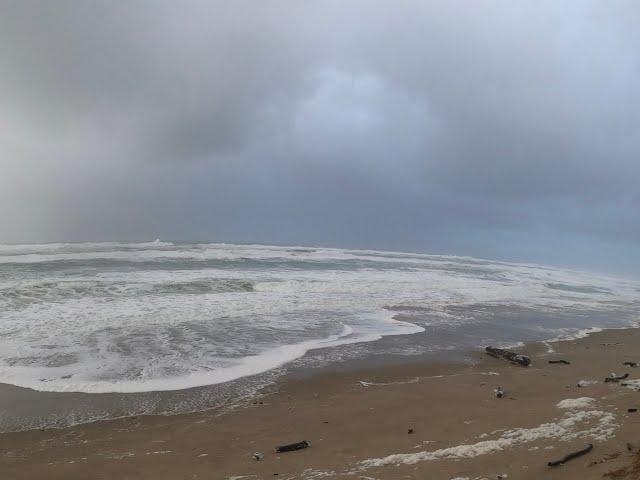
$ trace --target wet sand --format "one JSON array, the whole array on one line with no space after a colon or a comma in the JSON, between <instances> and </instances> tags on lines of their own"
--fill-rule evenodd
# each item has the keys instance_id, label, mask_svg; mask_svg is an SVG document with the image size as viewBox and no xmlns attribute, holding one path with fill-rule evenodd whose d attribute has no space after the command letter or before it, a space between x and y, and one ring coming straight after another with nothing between
<instances>
[{"instance_id":1,"label":"wet sand","mask_svg":"<svg viewBox=\"0 0 640 480\"><path fill-rule=\"evenodd\" d=\"M622 366L625 361L640 361L640 329L609 330L570 342L526 345L519 350L531 356L534 363L528 369L480 354L473 365L450 363L421 363L345 372L324 373L307 378L283 380L248 406L224 413L218 410L167 417L147 416L91 423L64 429L0 434L0 477L4 479L263 479L309 479L332 478L369 479L494 479L505 474L512 479L541 479L640 478L640 468L635 467L640 446L640 412L628 413L627 408L640 408L640 392L619 383L604 383L604 378L612 372L629 374L629 379L640 379L640 368ZM594 450L557 468L546 464L592 442ZM274 446L303 440L311 441L311 448L276 455ZM507 391L503 398L496 398L494 391L500 385ZM571 365L547 363L555 359L566 359ZM259 462L251 458L255 451L265 455ZM578 387L579 380L598 382Z\"/></svg>"}]
</instances>

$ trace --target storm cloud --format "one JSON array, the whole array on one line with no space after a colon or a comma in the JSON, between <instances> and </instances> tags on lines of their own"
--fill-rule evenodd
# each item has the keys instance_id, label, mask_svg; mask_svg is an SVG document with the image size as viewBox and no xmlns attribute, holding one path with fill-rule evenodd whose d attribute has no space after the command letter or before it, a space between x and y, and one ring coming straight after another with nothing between
<instances>
[{"instance_id":1,"label":"storm cloud","mask_svg":"<svg viewBox=\"0 0 640 480\"><path fill-rule=\"evenodd\" d=\"M175 239L323 245L418 250L570 265L640 273L640 161L640 29L640 8L636 2L472 1L139 1L115 2L0 0L0 242Z\"/></svg>"}]
</instances>

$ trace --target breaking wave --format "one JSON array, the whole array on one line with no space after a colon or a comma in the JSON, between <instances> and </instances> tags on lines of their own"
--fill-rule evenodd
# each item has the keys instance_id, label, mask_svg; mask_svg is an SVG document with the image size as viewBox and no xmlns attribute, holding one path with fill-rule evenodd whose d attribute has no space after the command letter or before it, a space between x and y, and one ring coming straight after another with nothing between
<instances>
[{"instance_id":1,"label":"breaking wave","mask_svg":"<svg viewBox=\"0 0 640 480\"><path fill-rule=\"evenodd\" d=\"M465 257L342 249L216 244L178 244L157 241L144 243L100 243L28 245L0 245L0 382L46 391L135 392L174 390L221 383L274 369L297 359L308 358L320 364L340 350L339 359L375 353L410 355L474 345L489 341L508 344L527 339L567 338L589 328L626 325L636 320L638 282L542 266L489 261ZM368 351L366 344L387 338Z\"/></svg>"}]
</instances>

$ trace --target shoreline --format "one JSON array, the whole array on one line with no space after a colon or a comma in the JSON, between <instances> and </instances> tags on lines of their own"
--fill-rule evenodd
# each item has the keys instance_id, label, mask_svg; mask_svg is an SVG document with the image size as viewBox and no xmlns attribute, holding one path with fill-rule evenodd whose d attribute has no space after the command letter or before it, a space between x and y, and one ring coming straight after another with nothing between
<instances>
[{"instance_id":1,"label":"shoreline","mask_svg":"<svg viewBox=\"0 0 640 480\"><path fill-rule=\"evenodd\" d=\"M477 353L472 354L474 362L409 363L357 370L321 372L299 378L285 377L265 389L252 402L223 413L218 409L168 416L123 417L59 429L33 430L0 434L1 468L15 479L40 478L46 470L48 478L273 478L276 472L279 478L423 478L492 478L505 472L513 478L601 478L603 474L631 462L637 446L627 449L626 442L635 443L640 431L640 419L625 409L640 407L636 391L617 384L602 383L610 371L631 373L630 378L640 378L640 370L622 366L622 361L638 361L635 352L640 351L640 329L606 329L574 340L527 343L517 350L530 354L534 364L527 369ZM549 471L546 462L589 441L595 444L593 452L558 469ZM313 446L303 451L278 455L272 452L277 444L308 440ZM556 406L563 400L587 398L585 409L566 411ZM570 360L571 365L547 364L548 359L561 358ZM501 385L507 393L504 399L496 399L493 390ZM264 460L256 461L250 457L256 451L264 454ZM584 387L576 386L579 380L597 381ZM99 469L105 477L86 476ZM603 461L585 468L586 462ZM491 472L500 466L504 472Z\"/></svg>"},{"instance_id":2,"label":"shoreline","mask_svg":"<svg viewBox=\"0 0 640 480\"><path fill-rule=\"evenodd\" d=\"M0 410L0 434L78 427L86 424L144 416L175 416L238 408L248 405L264 391L269 391L281 384L293 381L340 373L351 373L391 367L409 368L413 365L433 364L468 365L481 357L482 347L470 347L413 355L389 354L371 355L342 360L331 360L320 366L296 366L296 362L316 354L322 358L325 352L351 346L350 345L330 346L312 350L301 357L276 368L223 383L193 387L177 390L164 390L129 393L123 392L90 393L77 391L61 392L35 389L0 382L0 398L5 398ZM546 340L500 342L495 345L502 348L517 349L529 344L543 344L573 341L604 330L600 327L588 327L566 335L562 335ZM40 405L45 405L39 418L24 419L14 414L18 411L40 411ZM361 342L365 345L393 341L395 336L391 335L372 342ZM626 326L605 328L611 330L638 328L637 324ZM14 422L12 427L6 428L6 420L11 412ZM56 411L56 404L71 409L72 414L67 410ZM44 421L47 417L55 421Z\"/></svg>"}]
</instances>

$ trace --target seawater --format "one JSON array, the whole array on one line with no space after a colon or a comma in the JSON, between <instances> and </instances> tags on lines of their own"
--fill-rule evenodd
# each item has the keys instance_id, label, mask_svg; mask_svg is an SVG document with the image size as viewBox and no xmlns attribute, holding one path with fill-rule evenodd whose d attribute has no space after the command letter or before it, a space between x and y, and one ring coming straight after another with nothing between
<instances>
[{"instance_id":1,"label":"seawater","mask_svg":"<svg viewBox=\"0 0 640 480\"><path fill-rule=\"evenodd\" d=\"M46 392L79 392L87 394L136 394L158 411L158 402L149 402L150 392L173 391L209 386L207 392L230 392L229 384L242 379L272 378L293 365L307 368L376 355L415 356L494 343L504 345L530 339L568 338L593 327L621 327L636 322L640 284L634 281L545 266L490 261L466 257L325 248L216 244L179 244L157 241L146 243L94 243L23 245L0 245L0 383ZM13 417L6 408L3 416Z\"/></svg>"}]
</instances>

